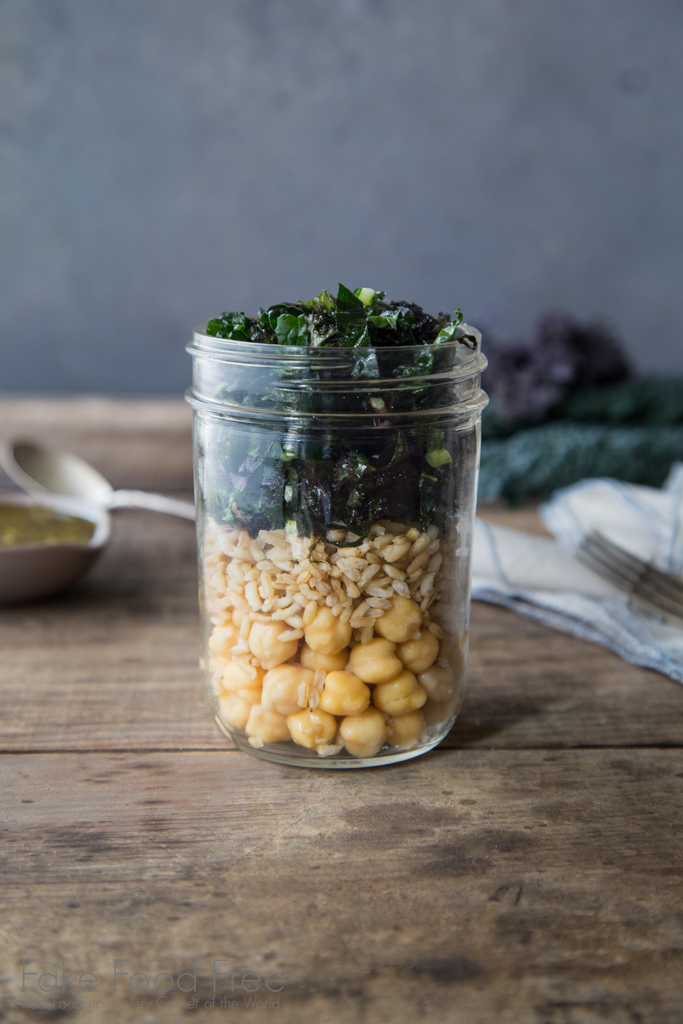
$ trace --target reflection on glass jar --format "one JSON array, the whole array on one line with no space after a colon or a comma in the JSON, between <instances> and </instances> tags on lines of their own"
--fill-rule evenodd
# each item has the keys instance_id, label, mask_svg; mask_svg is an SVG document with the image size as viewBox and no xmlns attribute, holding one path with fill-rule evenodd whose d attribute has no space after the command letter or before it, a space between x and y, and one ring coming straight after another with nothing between
<instances>
[{"instance_id":1,"label":"reflection on glass jar","mask_svg":"<svg viewBox=\"0 0 683 1024\"><path fill-rule=\"evenodd\" d=\"M407 759L434 747L451 729L462 697L468 638L471 542L479 448L479 419L486 400L479 379L486 362L480 351L478 334L470 329L463 339L439 345L378 349L319 349L263 345L212 338L197 330L193 340L194 379L188 398L195 410L195 463L205 686L217 722L239 747L271 760L320 767L353 768Z\"/></svg>"}]
</instances>

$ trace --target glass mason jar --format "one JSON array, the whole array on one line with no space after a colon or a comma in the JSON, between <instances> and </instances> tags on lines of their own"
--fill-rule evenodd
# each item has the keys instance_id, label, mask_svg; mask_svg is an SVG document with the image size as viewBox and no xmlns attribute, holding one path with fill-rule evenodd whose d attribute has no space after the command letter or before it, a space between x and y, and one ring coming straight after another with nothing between
<instances>
[{"instance_id":1,"label":"glass mason jar","mask_svg":"<svg viewBox=\"0 0 683 1024\"><path fill-rule=\"evenodd\" d=\"M195 468L202 632L201 663L208 700L218 726L240 748L275 762L326 768L350 768L386 764L414 757L438 745L452 727L462 698L467 653L470 594L470 554L478 469L481 411L487 400L479 385L485 364L478 332L461 326L458 339L440 345L350 349L267 345L208 337L200 327L188 349L193 357L193 385L187 397L195 412Z\"/></svg>"}]
</instances>

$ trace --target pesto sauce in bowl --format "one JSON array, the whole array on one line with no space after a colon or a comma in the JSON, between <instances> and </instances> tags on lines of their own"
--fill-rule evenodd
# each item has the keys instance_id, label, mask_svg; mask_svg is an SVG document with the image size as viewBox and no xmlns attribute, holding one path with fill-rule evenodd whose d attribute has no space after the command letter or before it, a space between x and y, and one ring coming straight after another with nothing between
<instances>
[{"instance_id":1,"label":"pesto sauce in bowl","mask_svg":"<svg viewBox=\"0 0 683 1024\"><path fill-rule=\"evenodd\" d=\"M83 518L35 505L24 505L0 503L0 547L27 545L40 545L87 544L95 532L96 524Z\"/></svg>"}]
</instances>

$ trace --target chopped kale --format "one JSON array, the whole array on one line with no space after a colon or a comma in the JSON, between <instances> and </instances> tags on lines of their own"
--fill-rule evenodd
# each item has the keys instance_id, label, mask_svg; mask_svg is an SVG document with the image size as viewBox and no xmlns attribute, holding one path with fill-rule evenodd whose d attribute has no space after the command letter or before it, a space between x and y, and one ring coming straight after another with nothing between
<instances>
[{"instance_id":1,"label":"chopped kale","mask_svg":"<svg viewBox=\"0 0 683 1024\"><path fill-rule=\"evenodd\" d=\"M405 302L385 302L385 293L368 288L358 288L353 291L340 283L335 297L326 289L312 300L296 303L280 303L259 311L258 319L240 312L224 313L208 322L207 334L213 337L285 345L311 345L317 347L373 347L439 344L456 338L458 328L463 318L459 309L450 317L443 313L435 317L428 314L417 304Z\"/></svg>"},{"instance_id":2,"label":"chopped kale","mask_svg":"<svg viewBox=\"0 0 683 1024\"><path fill-rule=\"evenodd\" d=\"M331 527L346 527L362 537L378 519L402 520L425 527L432 522L442 526L455 514L460 475L474 471L464 453L472 451L476 430L456 425L436 430L416 421L395 428L386 421L387 414L425 409L439 391L432 377L453 367L453 349L441 347L454 340L475 348L479 342L478 332L468 333L460 312L431 316L415 303L385 300L385 292L365 287L352 290L340 284L335 296L326 290L306 302L282 303L260 310L256 318L235 311L208 321L206 332L213 337L296 347L355 349L351 379L378 380L377 391L367 391L367 410L373 414L361 435L304 428L295 414L344 410L342 403L348 400L348 413L358 412L357 395L326 397L322 390L300 388L294 367L284 366L276 394L253 367L226 389L245 406L275 407L292 415L278 432L218 421L206 429L202 453L205 497L209 513L220 521L244 526L251 534L293 523L300 534L321 533ZM407 386L383 390L382 380L405 379ZM391 349L410 346L411 352L391 354Z\"/></svg>"},{"instance_id":3,"label":"chopped kale","mask_svg":"<svg viewBox=\"0 0 683 1024\"><path fill-rule=\"evenodd\" d=\"M255 342L268 342L262 323L255 319L238 312L223 312L219 317L209 320L207 327L207 334L214 337Z\"/></svg>"}]
</instances>

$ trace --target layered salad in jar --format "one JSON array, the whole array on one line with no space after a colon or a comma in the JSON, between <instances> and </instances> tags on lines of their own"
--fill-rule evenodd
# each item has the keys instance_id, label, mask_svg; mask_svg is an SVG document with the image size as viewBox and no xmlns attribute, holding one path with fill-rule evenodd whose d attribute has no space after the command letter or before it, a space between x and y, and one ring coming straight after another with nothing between
<instances>
[{"instance_id":1,"label":"layered salad in jar","mask_svg":"<svg viewBox=\"0 0 683 1024\"><path fill-rule=\"evenodd\" d=\"M250 344L358 349L367 362L358 382L390 375L406 382L405 390L388 395L380 387L363 398L366 426L353 430L300 427L296 413L305 413L305 395L296 399L276 434L243 426L216 427L199 454L206 464L199 472L204 514L200 530L201 596L206 626L204 666L218 723L237 743L287 759L288 753L323 759L363 761L433 746L448 731L457 711L466 656L469 597L469 538L476 481L477 429L472 420L440 425L410 417L431 399L423 382L451 366L439 364L440 352L461 346L472 351L480 347L479 331L463 323L461 314L431 316L413 303L387 301L384 294L365 287L352 291L340 285L335 296L326 291L309 302L283 304L259 311L257 318L230 312L208 322L206 335ZM391 370L372 370L386 349Z\"/></svg>"}]
</instances>

